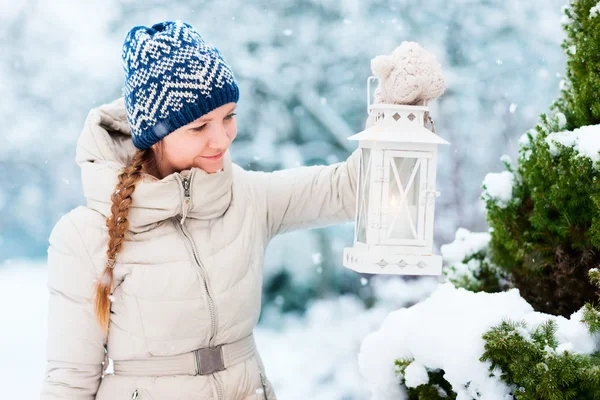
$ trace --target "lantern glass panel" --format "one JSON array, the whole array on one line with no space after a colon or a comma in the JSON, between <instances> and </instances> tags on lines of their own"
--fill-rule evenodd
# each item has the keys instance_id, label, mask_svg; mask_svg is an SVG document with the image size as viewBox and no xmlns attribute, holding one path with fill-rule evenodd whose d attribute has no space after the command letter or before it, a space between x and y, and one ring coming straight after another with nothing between
<instances>
[{"instance_id":1,"label":"lantern glass panel","mask_svg":"<svg viewBox=\"0 0 600 400\"><path fill-rule=\"evenodd\" d=\"M367 234L369 195L370 188L371 160L371 149L363 148L360 169L360 175L358 193L359 204L358 205L359 210L357 216L358 219L357 224L357 229L356 240L359 242L366 243L367 237L366 239Z\"/></svg>"},{"instance_id":2,"label":"lantern glass panel","mask_svg":"<svg viewBox=\"0 0 600 400\"><path fill-rule=\"evenodd\" d=\"M424 198L426 181L427 162L426 158L402 156L393 156L391 154L386 157L386 172L388 185L387 196L384 200L388 204L387 221L385 225L384 237L389 240L424 240L425 204Z\"/></svg>"}]
</instances>

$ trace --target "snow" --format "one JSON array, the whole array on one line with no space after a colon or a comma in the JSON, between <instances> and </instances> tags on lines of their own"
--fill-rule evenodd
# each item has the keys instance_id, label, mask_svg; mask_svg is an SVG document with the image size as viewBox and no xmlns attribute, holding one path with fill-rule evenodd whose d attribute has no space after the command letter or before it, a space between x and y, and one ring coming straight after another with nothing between
<instances>
[{"instance_id":1,"label":"snow","mask_svg":"<svg viewBox=\"0 0 600 400\"><path fill-rule=\"evenodd\" d=\"M47 327L46 315L47 309L46 269L43 264L23 260L19 261L6 262L0 265L0 291L2 298L0 305L0 312L2 319L0 334L0 399L30 399L39 398L39 392L44 374L45 346Z\"/></svg>"},{"instance_id":2,"label":"snow","mask_svg":"<svg viewBox=\"0 0 600 400\"><path fill-rule=\"evenodd\" d=\"M442 245L440 249L444 260L446 263L454 265L462 262L464 258L486 249L491 238L490 234L486 232L474 233L464 228L459 228L456 232L454 241L448 244Z\"/></svg>"},{"instance_id":3,"label":"snow","mask_svg":"<svg viewBox=\"0 0 600 400\"><path fill-rule=\"evenodd\" d=\"M460 277L465 277L472 281L476 281L475 272L481 269L481 261L477 259L470 260L466 263L462 263L465 258L482 251L486 250L491 239L490 233L486 232L471 232L464 228L459 228L456 233L454 242L449 243L441 246L440 249L445 265L452 268L446 268L444 274L450 279L456 279Z\"/></svg>"},{"instance_id":4,"label":"snow","mask_svg":"<svg viewBox=\"0 0 600 400\"><path fill-rule=\"evenodd\" d=\"M407 387L412 388L416 388L417 386L425 384L429 382L429 379L427 371L424 365L418 362L414 361L405 369L405 382Z\"/></svg>"},{"instance_id":5,"label":"snow","mask_svg":"<svg viewBox=\"0 0 600 400\"><path fill-rule=\"evenodd\" d=\"M550 149L550 153L554 156L559 155L559 148L555 145L559 143L567 147L571 147L581 156L589 158L595 163L600 160L599 152L600 150L600 125L588 125L576 129L572 131L563 131L549 134L545 139Z\"/></svg>"},{"instance_id":6,"label":"snow","mask_svg":"<svg viewBox=\"0 0 600 400\"><path fill-rule=\"evenodd\" d=\"M596 5L591 8L589 14L590 18L593 18L599 15L600 11L600 3L599 1Z\"/></svg>"},{"instance_id":7,"label":"snow","mask_svg":"<svg viewBox=\"0 0 600 400\"><path fill-rule=\"evenodd\" d=\"M427 297L438 285L437 279L431 278L406 281L399 278L386 276L376 276L370 280L378 304L368 310L356 297L344 296L312 302L303 318L292 314L281 315L266 307L263 311L267 318L255 331L257 344L269 376L280 399L298 400L310 398L316 400L345 399L360 400L369 398L368 387L358 368L357 357L362 340L380 325L390 311L413 304ZM0 341L0 399L30 399L39 398L45 367L45 346L47 327L47 311L48 291L46 287L47 272L44 261L17 260L0 264L0 290L7 301L0 302L0 312L3 317Z\"/></svg>"},{"instance_id":8,"label":"snow","mask_svg":"<svg viewBox=\"0 0 600 400\"><path fill-rule=\"evenodd\" d=\"M569 352L573 352L574 345L570 342L566 343L564 343L556 347L556 353L563 353L567 351Z\"/></svg>"},{"instance_id":9,"label":"snow","mask_svg":"<svg viewBox=\"0 0 600 400\"><path fill-rule=\"evenodd\" d=\"M563 14L560 21L562 26L563 25L571 24L574 21L567 15L567 11L573 14L572 4L572 0L569 0L567 4L561 7L561 14Z\"/></svg>"},{"instance_id":10,"label":"snow","mask_svg":"<svg viewBox=\"0 0 600 400\"><path fill-rule=\"evenodd\" d=\"M320 264L322 261L322 253L318 252L312 254L312 260L314 264Z\"/></svg>"},{"instance_id":11,"label":"snow","mask_svg":"<svg viewBox=\"0 0 600 400\"><path fill-rule=\"evenodd\" d=\"M564 129L564 126L565 128L567 122L566 117L563 113L559 112L557 112L554 117L557 121L559 129Z\"/></svg>"},{"instance_id":12,"label":"snow","mask_svg":"<svg viewBox=\"0 0 600 400\"><path fill-rule=\"evenodd\" d=\"M536 137L538 132L534 129L530 129L527 131L522 135L521 136L519 140L519 146L522 147L529 145L531 141L530 142L529 134L535 140Z\"/></svg>"},{"instance_id":13,"label":"snow","mask_svg":"<svg viewBox=\"0 0 600 400\"><path fill-rule=\"evenodd\" d=\"M415 299L424 299L432 293L438 285L438 280L435 278L421 278L414 280L406 281L402 279L391 279L389 276L383 275L372 278L370 283L373 288L380 303L379 308L383 305L392 309L403 307L415 301Z\"/></svg>"},{"instance_id":14,"label":"snow","mask_svg":"<svg viewBox=\"0 0 600 400\"><path fill-rule=\"evenodd\" d=\"M567 350L581 354L590 354L597 349L593 338L581 322L581 312L573 314L570 319L538 313L521 297L517 288L505 292L492 294L483 292L475 293L455 287L449 283L441 284L429 298L413 306L390 313L379 329L366 337L362 344L359 356L360 369L372 389L372 400L395 400L407 398L395 374L394 361L398 359L414 359L415 367L406 373L411 385L424 381L422 366L427 370L444 369L445 379L452 385L460 400L474 399L475 390L486 400L511 399L509 387L500 381L498 373L490 375L488 368L490 364L479 361L484 349L483 334L506 319L525 322L528 327L527 337L537 325L551 318L557 325L557 338L560 351Z\"/></svg>"},{"instance_id":15,"label":"snow","mask_svg":"<svg viewBox=\"0 0 600 400\"><path fill-rule=\"evenodd\" d=\"M483 185L485 188L483 191L483 197L486 199L493 199L499 207L506 207L512 198L512 191L514 179L514 174L508 171L504 171L499 173L489 173L484 177Z\"/></svg>"}]
</instances>

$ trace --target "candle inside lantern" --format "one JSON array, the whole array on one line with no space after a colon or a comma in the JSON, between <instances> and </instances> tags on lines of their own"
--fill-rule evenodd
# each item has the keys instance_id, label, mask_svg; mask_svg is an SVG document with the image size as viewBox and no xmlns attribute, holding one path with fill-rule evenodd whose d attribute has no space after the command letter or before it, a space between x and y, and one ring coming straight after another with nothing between
<instances>
[{"instance_id":1,"label":"candle inside lantern","mask_svg":"<svg viewBox=\"0 0 600 400\"><path fill-rule=\"evenodd\" d=\"M400 205L393 194L390 199L389 207L387 217L386 233L389 232L388 238L393 239L417 239L413 233L410 223L408 219L409 217L411 219L416 233L418 234L417 217L417 205L411 204L405 205L401 211ZM406 208L408 208L408 216L407 213Z\"/></svg>"}]
</instances>

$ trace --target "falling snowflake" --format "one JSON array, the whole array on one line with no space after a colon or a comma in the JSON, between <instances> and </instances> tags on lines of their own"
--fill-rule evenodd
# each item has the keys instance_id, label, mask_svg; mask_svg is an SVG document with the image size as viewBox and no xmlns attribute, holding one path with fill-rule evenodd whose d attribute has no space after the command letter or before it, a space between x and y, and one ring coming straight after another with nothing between
<instances>
[{"instance_id":1,"label":"falling snowflake","mask_svg":"<svg viewBox=\"0 0 600 400\"><path fill-rule=\"evenodd\" d=\"M312 260L314 264L320 264L322 261L322 254L319 252L312 254Z\"/></svg>"}]
</instances>

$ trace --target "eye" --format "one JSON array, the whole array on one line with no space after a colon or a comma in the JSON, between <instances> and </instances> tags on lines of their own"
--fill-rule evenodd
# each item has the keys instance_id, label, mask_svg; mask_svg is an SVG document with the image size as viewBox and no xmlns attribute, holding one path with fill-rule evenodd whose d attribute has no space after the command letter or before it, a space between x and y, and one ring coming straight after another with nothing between
<instances>
[{"instance_id":1,"label":"eye","mask_svg":"<svg viewBox=\"0 0 600 400\"><path fill-rule=\"evenodd\" d=\"M197 132L203 131L207 124L203 124L203 125L191 128L192 131ZM236 114L237 113L232 113L224 117L224 120L229 120L233 118Z\"/></svg>"}]
</instances>

